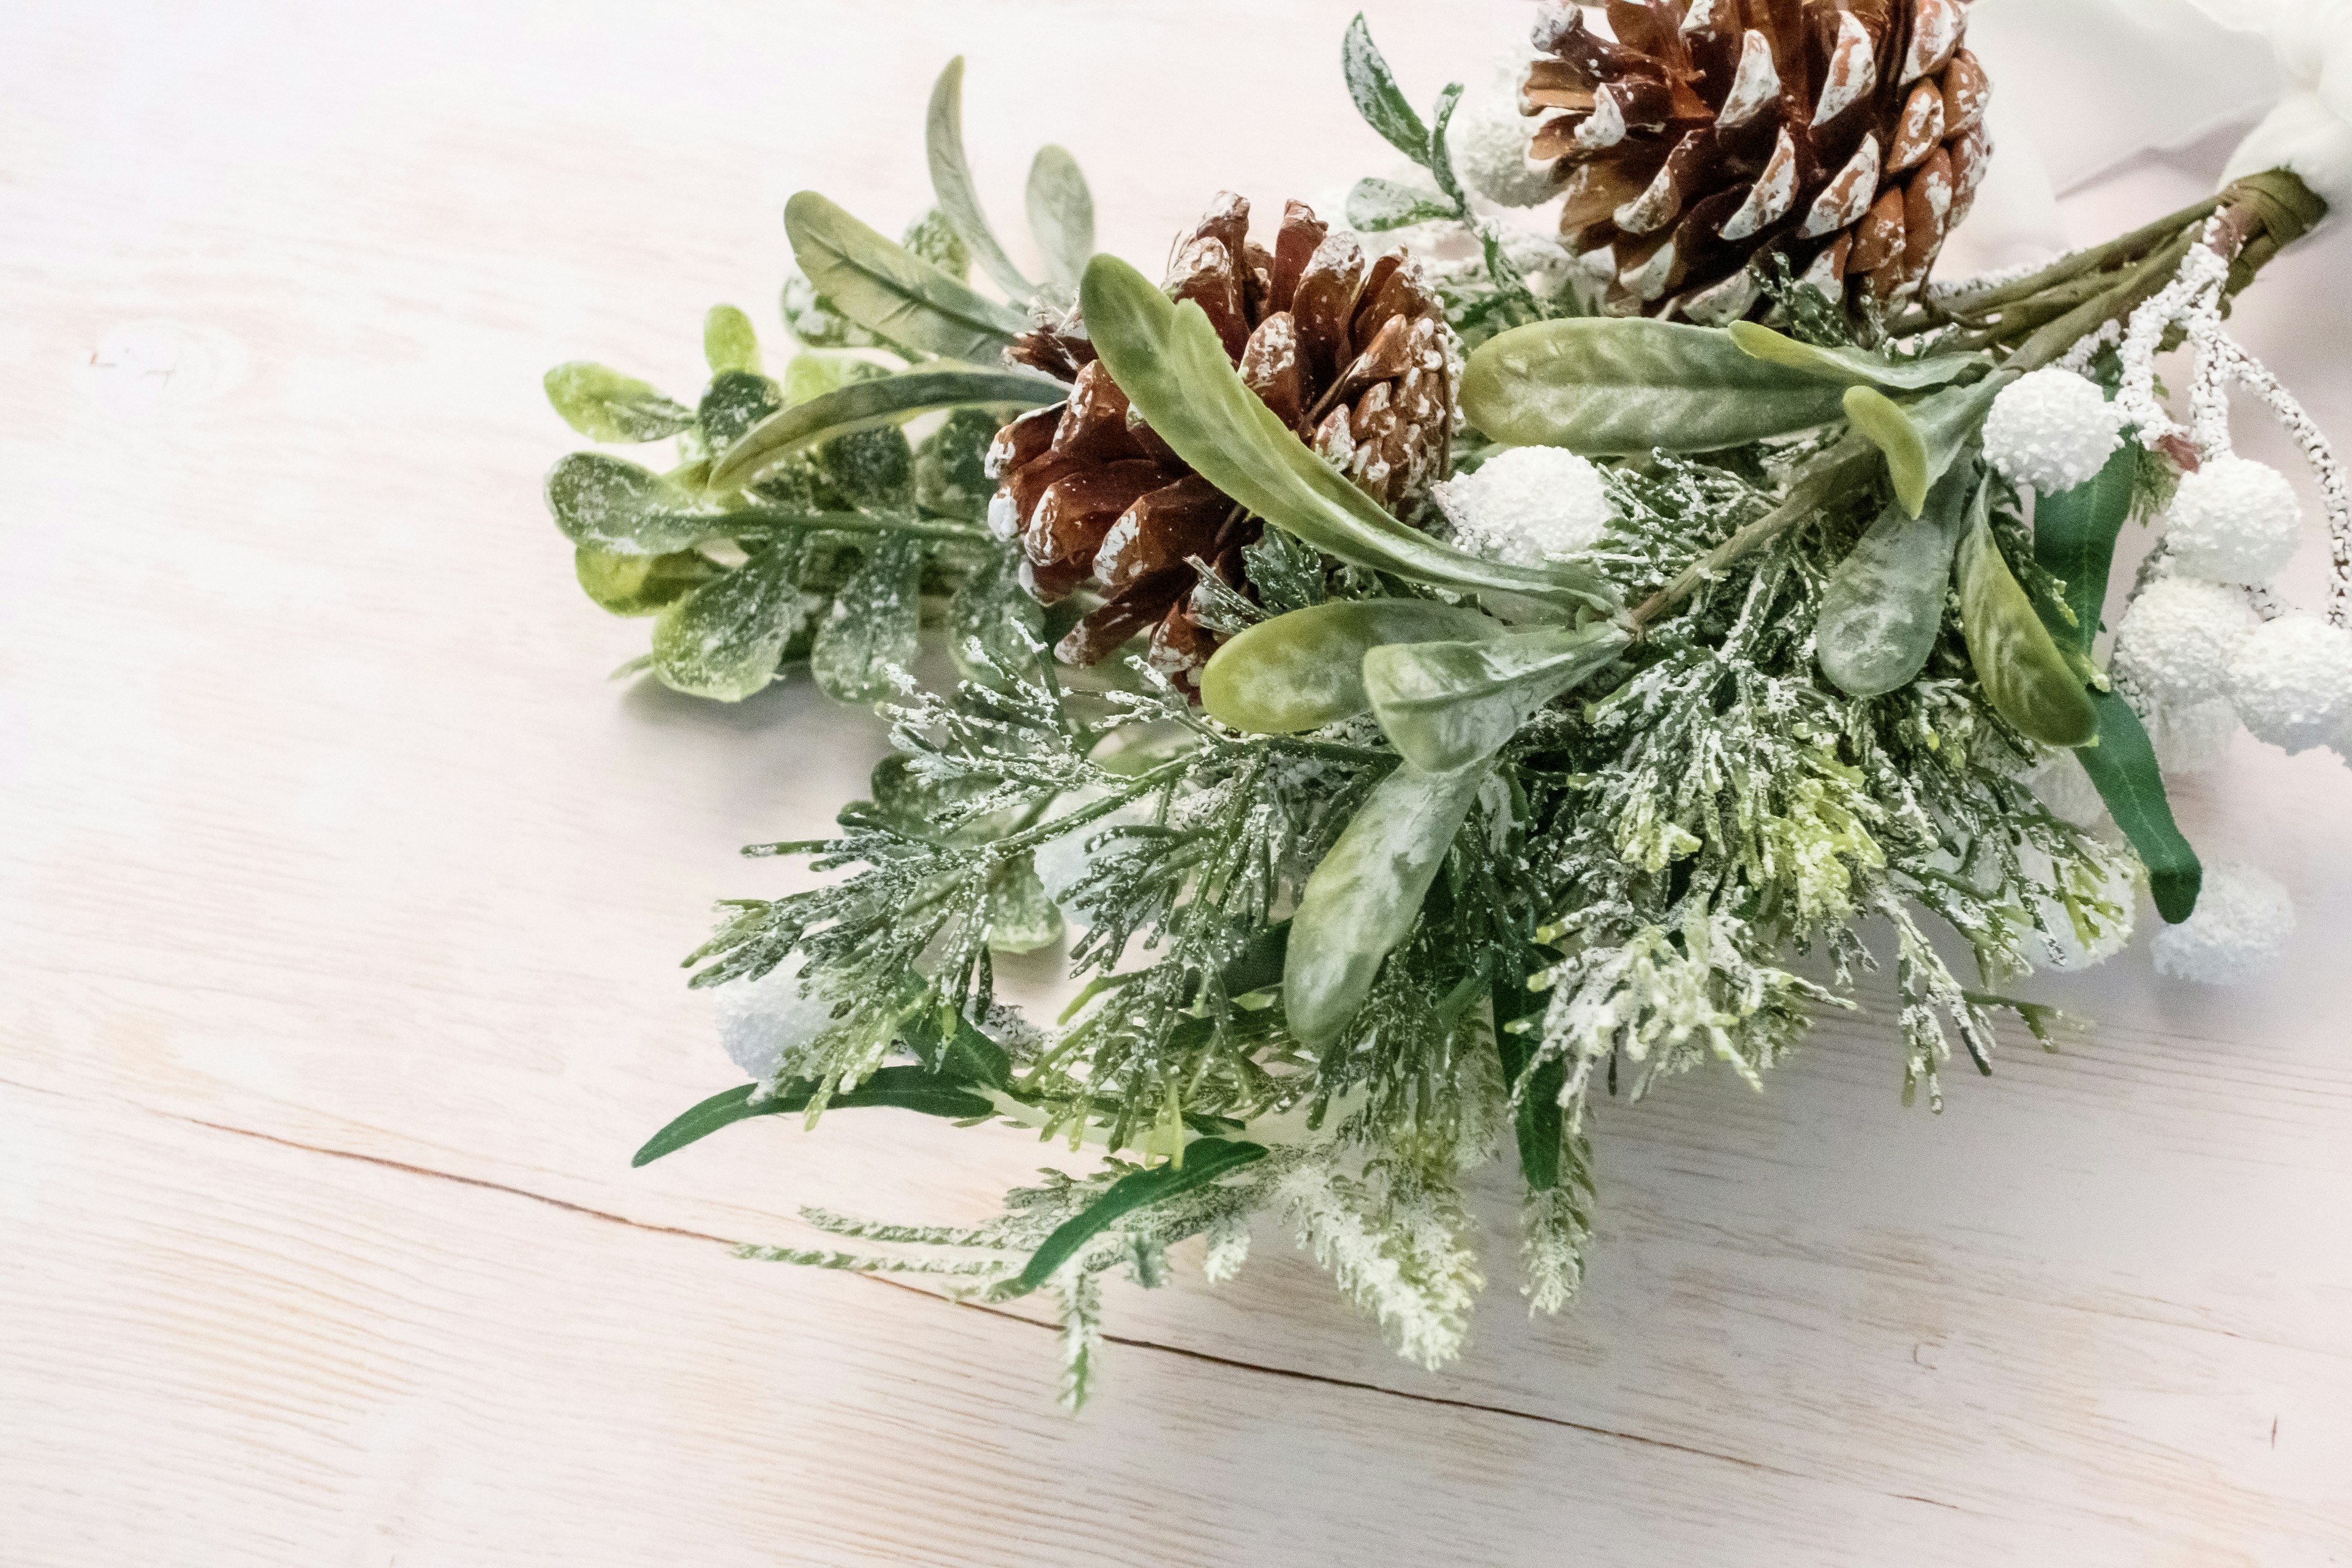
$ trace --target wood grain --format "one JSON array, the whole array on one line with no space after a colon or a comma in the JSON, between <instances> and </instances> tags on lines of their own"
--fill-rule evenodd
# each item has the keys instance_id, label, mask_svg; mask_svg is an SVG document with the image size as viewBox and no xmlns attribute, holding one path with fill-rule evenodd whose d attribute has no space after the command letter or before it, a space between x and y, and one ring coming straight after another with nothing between
<instances>
[{"instance_id":1,"label":"wood grain","mask_svg":"<svg viewBox=\"0 0 2352 1568\"><path fill-rule=\"evenodd\" d=\"M1268 200L1383 165L1330 68L1346 5L546 5L478 2L404 7L26 7L0 21L0 518L13 588L0 665L0 1563L2305 1563L2352 1560L2352 1073L2340 1023L2352 1005L2352 784L2332 761L2242 751L2183 804L2200 844L2285 877L2305 921L2282 983L2226 996L2151 979L2143 955L2049 988L2103 1026L2056 1058L2016 1048L1937 1120L1895 1107L1899 1063L1885 1019L1838 1022L1761 1097L1713 1078L1603 1114L1603 1230L1590 1298L1567 1318L1528 1322L1513 1297L1507 1191L1486 1192L1495 1284L1470 1356L1435 1378L1399 1363L1274 1233L1234 1285L1118 1291L1099 1403L1075 1424L1051 1407L1053 1338L1034 1325L875 1282L733 1263L721 1241L805 1239L799 1203L911 1219L974 1219L1045 1155L1013 1137L874 1118L745 1129L640 1173L625 1163L646 1131L729 1079L675 967L717 897L788 886L790 868L736 859L735 845L820 832L881 750L877 726L793 687L729 710L599 681L645 637L583 602L535 491L569 437L536 395L545 365L585 354L690 389L702 310L729 299L772 321L783 195L814 184L890 227L920 205L919 105L940 58L967 48L974 162L1008 215L1036 142L1069 144L1097 178L1108 244L1147 260L1222 179ZM2344 305L2318 249L2288 258L2236 320L2325 420L2352 429ZM1463 17L1502 37L1524 8L1501 1L1372 18L1423 98ZM2176 205L2198 171L2151 165L2076 204L2084 234Z\"/></svg>"}]
</instances>

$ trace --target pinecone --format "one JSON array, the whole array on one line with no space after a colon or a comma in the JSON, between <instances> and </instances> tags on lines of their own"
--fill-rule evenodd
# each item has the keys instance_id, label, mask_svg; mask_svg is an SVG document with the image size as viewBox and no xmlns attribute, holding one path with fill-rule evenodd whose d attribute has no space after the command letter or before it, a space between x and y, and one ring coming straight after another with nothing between
<instances>
[{"instance_id":1,"label":"pinecone","mask_svg":"<svg viewBox=\"0 0 2352 1568\"><path fill-rule=\"evenodd\" d=\"M1967 16L1958 0L1613 0L1605 6L1614 41L1591 29L1579 6L1548 2L1532 41L1549 58L1531 64L1522 94L1528 111L1566 110L1538 129L1531 156L1556 162L1568 195L1560 225L1570 248L1608 267L1610 310L1719 324L1748 315L1761 296L1752 263L1780 252L1799 276L1833 298L1898 299L1924 281L1948 231L1963 218L1987 168L1990 148L1983 125L1990 80L1963 43Z\"/></svg>"},{"instance_id":2,"label":"pinecone","mask_svg":"<svg viewBox=\"0 0 2352 1568\"><path fill-rule=\"evenodd\" d=\"M1166 292L1203 308L1250 387L1281 417L1370 496L1391 510L1444 472L1451 442L1452 402L1442 306L1414 262L1391 255L1369 262L1351 233L1331 234L1305 204L1289 202L1272 252L1248 239L1248 203L1227 192L1175 249ZM1061 642L1059 656L1075 664L1098 663L1148 626L1152 664L1187 686L1216 644L1196 610L1197 560L1209 563L1228 587L1247 591L1241 548L1257 539L1262 525L1192 469L1136 416L1075 321L1025 333L1010 357L1073 384L1067 402L1026 415L1002 430L989 456L989 471L1001 484L989 515L1000 537L1022 542L1024 581L1040 600L1052 604L1092 579L1106 599Z\"/></svg>"}]
</instances>

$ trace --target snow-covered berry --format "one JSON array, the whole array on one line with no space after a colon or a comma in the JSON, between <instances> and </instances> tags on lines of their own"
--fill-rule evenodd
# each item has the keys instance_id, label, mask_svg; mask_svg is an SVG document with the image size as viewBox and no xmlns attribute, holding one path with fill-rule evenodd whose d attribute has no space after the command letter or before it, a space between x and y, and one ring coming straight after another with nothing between
<instances>
[{"instance_id":1,"label":"snow-covered berry","mask_svg":"<svg viewBox=\"0 0 2352 1568\"><path fill-rule=\"evenodd\" d=\"M2158 970L2166 974L2210 985L2230 985L2256 978L2281 956L2297 924L2292 898L2281 884L2263 871L2239 863L2208 868L2196 910L2186 923L2163 930L2154 940L2151 952Z\"/></svg>"},{"instance_id":2,"label":"snow-covered berry","mask_svg":"<svg viewBox=\"0 0 2352 1568\"><path fill-rule=\"evenodd\" d=\"M2115 657L2134 685L2155 703L2169 708L2191 706L2223 695L2228 689L2231 658L2261 622L2242 590L2200 578L2172 576L2150 584L2132 604L2119 625Z\"/></svg>"},{"instance_id":3,"label":"snow-covered berry","mask_svg":"<svg viewBox=\"0 0 2352 1568\"><path fill-rule=\"evenodd\" d=\"M2233 457L2216 458L2181 481L2171 509L2166 537L2179 569L2191 575L2229 583L2259 584L2267 582L2290 562L2302 540L2303 507L2286 476L2265 465Z\"/></svg>"},{"instance_id":4,"label":"snow-covered berry","mask_svg":"<svg viewBox=\"0 0 2352 1568\"><path fill-rule=\"evenodd\" d=\"M1559 185L1550 165L1533 162L1528 155L1538 121L1520 112L1518 79L1522 68L1515 61L1506 71L1468 93L1449 125L1448 145L1457 174L1471 190L1505 207L1534 207L1558 195Z\"/></svg>"},{"instance_id":5,"label":"snow-covered berry","mask_svg":"<svg viewBox=\"0 0 2352 1568\"><path fill-rule=\"evenodd\" d=\"M2231 663L2230 695L2242 721L2256 738L2294 753L2324 745L2337 738L2352 721L2352 633L2311 615L2287 615L2260 626L2239 647Z\"/></svg>"},{"instance_id":6,"label":"snow-covered berry","mask_svg":"<svg viewBox=\"0 0 2352 1568\"><path fill-rule=\"evenodd\" d=\"M2143 695L2139 708L2162 773L2168 778L2182 778L2210 770L2224 759L2242 727L2235 708L2225 697L2180 707L2147 702Z\"/></svg>"},{"instance_id":7,"label":"snow-covered berry","mask_svg":"<svg viewBox=\"0 0 2352 1568\"><path fill-rule=\"evenodd\" d=\"M1434 486L1432 491L1465 548L1496 560L1523 567L1566 560L1591 549L1616 513L1599 468L1588 459L1558 447L1528 447L1501 451L1475 470Z\"/></svg>"},{"instance_id":8,"label":"snow-covered berry","mask_svg":"<svg viewBox=\"0 0 2352 1568\"><path fill-rule=\"evenodd\" d=\"M2046 495L2072 489L2096 477L2121 443L2121 416L2095 383L2073 372L2053 367L2033 372L2004 388L1996 397L1983 429L1986 456L2006 479Z\"/></svg>"},{"instance_id":9,"label":"snow-covered berry","mask_svg":"<svg viewBox=\"0 0 2352 1568\"><path fill-rule=\"evenodd\" d=\"M831 1025L835 1004L832 999L813 994L804 982L805 956L796 952L759 979L734 981L715 990L720 1043L733 1064L757 1080L767 1081L785 1072L792 1057L818 1037Z\"/></svg>"}]
</instances>

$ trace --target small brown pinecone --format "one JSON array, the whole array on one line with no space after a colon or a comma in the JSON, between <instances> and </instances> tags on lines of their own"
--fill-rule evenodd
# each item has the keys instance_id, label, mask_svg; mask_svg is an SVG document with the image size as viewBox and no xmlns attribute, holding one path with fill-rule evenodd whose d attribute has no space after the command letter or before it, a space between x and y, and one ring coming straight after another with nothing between
<instances>
[{"instance_id":1,"label":"small brown pinecone","mask_svg":"<svg viewBox=\"0 0 2352 1568\"><path fill-rule=\"evenodd\" d=\"M1197 301L1217 330L1244 380L1285 422L1376 500L1392 510L1444 471L1450 445L1453 408L1442 306L1414 263L1396 255L1368 261L1352 234L1331 234L1305 204L1289 202L1272 252L1248 239L1248 204L1227 192L1176 248L1165 290L1175 300ZM1216 641L1195 615L1196 560L1208 563L1230 588L1247 589L1241 552L1262 526L1181 459L1137 416L1075 321L1026 333L1010 351L1013 359L1071 383L1067 402L1026 415L1001 431L988 461L1000 488L989 515L1000 537L1021 541L1024 581L1042 601L1057 602L1091 580L1106 599L1062 641L1059 655L1071 663L1094 664L1148 629L1153 665L1187 686Z\"/></svg>"},{"instance_id":2,"label":"small brown pinecone","mask_svg":"<svg viewBox=\"0 0 2352 1568\"><path fill-rule=\"evenodd\" d=\"M1613 40L1592 29L1580 7L1549 0L1533 36L1539 52L1522 89L1529 112L1562 110L1537 130L1532 156L1553 161L1567 190L1561 226L1570 249L1608 267L1610 309L1717 324L1745 317L1760 304L1755 262L1782 253L1796 274L1833 298L1898 299L1925 280L1948 232L1966 216L1991 152L1982 121L1990 85L1977 59L1962 47L1968 18L1959 0L1613 0L1605 6Z\"/></svg>"}]
</instances>

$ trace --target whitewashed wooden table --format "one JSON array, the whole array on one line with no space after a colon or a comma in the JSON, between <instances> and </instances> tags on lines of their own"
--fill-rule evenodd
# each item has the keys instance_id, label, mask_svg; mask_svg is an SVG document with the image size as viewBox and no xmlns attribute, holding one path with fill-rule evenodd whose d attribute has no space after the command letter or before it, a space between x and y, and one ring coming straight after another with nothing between
<instances>
[{"instance_id":1,"label":"whitewashed wooden table","mask_svg":"<svg viewBox=\"0 0 2352 1568\"><path fill-rule=\"evenodd\" d=\"M1239 1283L1119 1294L1103 1392L1075 1421L1051 1405L1055 1339L1034 1323L884 1284L733 1262L726 1241L803 1238L795 1205L970 1220L1038 1161L1033 1144L875 1120L746 1130L640 1173L625 1161L646 1132L730 1078L675 967L716 897L782 885L734 846L819 832L880 751L878 727L791 687L730 710L601 681L644 637L582 600L536 485L569 437L537 395L545 365L588 355L691 387L701 310L724 299L772 321L784 195L816 184L891 227L922 205L919 108L939 63L968 51L974 159L1007 209L1034 144L1063 141L1094 174L1109 247L1149 261L1217 186L1317 195L1381 159L1337 82L1345 0L687 4L19 4L0 17L0 551L8 582L0 692L0 1557L8 1567L838 1563L2314 1563L2352 1561L2352 776L2251 746L2187 793L2185 816L2210 850L2263 862L2294 886L2305 924L2279 984L2229 995L2151 980L2143 953L2052 990L2103 1024L2060 1057L2012 1048L1994 1081L1956 1080L1943 1118L1898 1109L1899 1056L1883 1020L1837 1023L1760 1098L1721 1078L1604 1112L1602 1237L1586 1302L1530 1324L1510 1289L1507 1244L1470 1355L1442 1377L1402 1365L1272 1234ZM2352 433L2352 307L2324 247L2290 258L2238 320L2339 433ZM1373 18L1421 97L1525 18L1519 5L1408 3ZM2073 204L2081 234L2168 209L2210 174L2211 149L2136 169Z\"/></svg>"}]
</instances>

